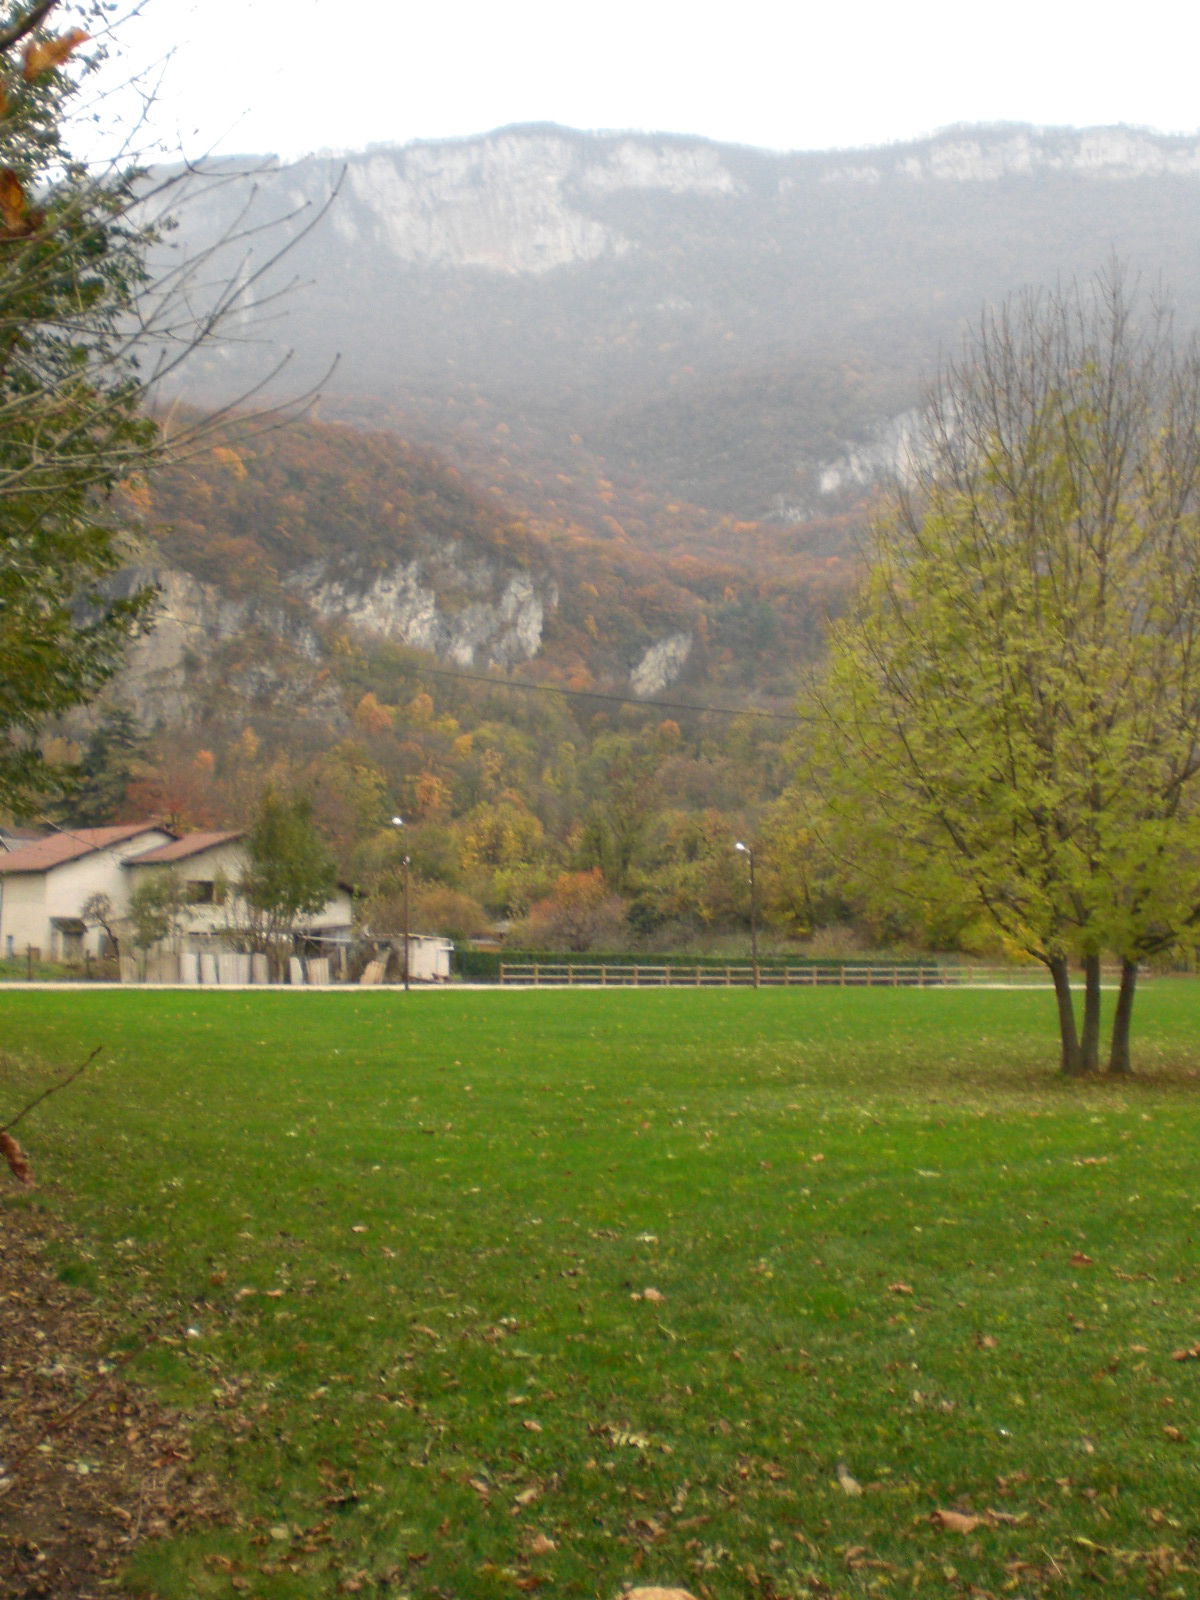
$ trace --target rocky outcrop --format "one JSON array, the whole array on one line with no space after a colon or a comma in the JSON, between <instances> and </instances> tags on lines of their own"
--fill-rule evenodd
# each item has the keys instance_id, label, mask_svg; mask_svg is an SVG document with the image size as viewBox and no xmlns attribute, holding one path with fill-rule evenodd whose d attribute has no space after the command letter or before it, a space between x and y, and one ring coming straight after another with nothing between
<instances>
[{"instance_id":1,"label":"rocky outcrop","mask_svg":"<svg viewBox=\"0 0 1200 1600\"><path fill-rule=\"evenodd\" d=\"M631 672L629 681L633 692L638 698L647 698L659 693L679 676L690 655L693 644L693 635L689 632L677 632L661 639L647 649Z\"/></svg>"},{"instance_id":2,"label":"rocky outcrop","mask_svg":"<svg viewBox=\"0 0 1200 1600\"><path fill-rule=\"evenodd\" d=\"M276 639L292 658L313 666L321 656L317 636L302 614L268 601L232 597L176 568L144 563L124 570L108 587L118 597L150 585L159 594L151 629L131 642L120 682L120 694L146 726L186 718L191 712L207 666L220 648L256 629Z\"/></svg>"},{"instance_id":3,"label":"rocky outcrop","mask_svg":"<svg viewBox=\"0 0 1200 1600\"><path fill-rule=\"evenodd\" d=\"M879 183L895 179L918 181L981 182L1040 173L1070 173L1109 179L1200 175L1200 138L1163 136L1148 130L1118 126L1083 130L1021 126L949 129L922 145L908 145L870 152L870 158L834 162L822 176L823 183Z\"/></svg>"},{"instance_id":4,"label":"rocky outcrop","mask_svg":"<svg viewBox=\"0 0 1200 1600\"><path fill-rule=\"evenodd\" d=\"M333 211L332 226L347 244L367 239L397 260L411 264L480 267L508 274L538 275L566 265L625 253L632 246L617 230L588 214L579 201L588 194L607 195L623 190L659 190L675 194L729 194L737 187L717 148L694 141L626 137L590 142L559 128L506 129L486 137L379 150L349 160L342 203Z\"/></svg>"},{"instance_id":5,"label":"rocky outcrop","mask_svg":"<svg viewBox=\"0 0 1200 1600\"><path fill-rule=\"evenodd\" d=\"M878 425L861 440L847 443L845 452L833 460L820 464L815 475L818 492L825 499L866 488L883 481L911 482L923 452L922 415L918 409L911 409Z\"/></svg>"},{"instance_id":6,"label":"rocky outcrop","mask_svg":"<svg viewBox=\"0 0 1200 1600\"><path fill-rule=\"evenodd\" d=\"M432 654L459 667L507 667L533 658L541 647L547 615L559 604L555 582L482 556L466 557L455 547L443 548L430 541L426 551L367 582L331 574L329 563L317 563L295 577L276 599L232 597L178 569L149 563L129 568L108 587L117 596L151 585L160 595L151 630L131 643L120 682L120 696L146 726L188 719L216 682L246 699L267 698L277 705L333 694L317 673L324 656L323 623L362 630ZM335 698L321 711L336 722L341 714Z\"/></svg>"},{"instance_id":7,"label":"rocky outcrop","mask_svg":"<svg viewBox=\"0 0 1200 1600\"><path fill-rule=\"evenodd\" d=\"M311 567L291 582L293 590L304 597L323 620L343 622L413 648L425 650L460 667L483 666L505 667L534 657L541 646L546 616L559 602L554 582L520 571L507 571L486 558L462 559L452 550L431 549L427 554L398 564L368 583L330 576L325 566Z\"/></svg>"}]
</instances>

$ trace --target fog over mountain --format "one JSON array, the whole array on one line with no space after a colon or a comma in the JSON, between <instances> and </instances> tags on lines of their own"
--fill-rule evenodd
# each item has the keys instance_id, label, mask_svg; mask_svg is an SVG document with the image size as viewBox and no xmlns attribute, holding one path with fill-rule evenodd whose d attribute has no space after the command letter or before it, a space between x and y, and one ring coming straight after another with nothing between
<instances>
[{"instance_id":1,"label":"fog over mountain","mask_svg":"<svg viewBox=\"0 0 1200 1600\"><path fill-rule=\"evenodd\" d=\"M247 205L250 221L293 216L248 242L253 268L336 194L325 215L266 278L266 286L300 280L245 347L225 346L193 374L193 395L228 395L282 342L297 352L283 383L297 387L337 360L323 414L396 427L477 471L505 472L526 461L565 472L580 450L610 476L736 519L797 521L851 504L892 457L922 380L983 306L1016 288L1094 272L1116 257L1171 293L1184 323L1200 312L1200 140L1125 129L954 128L920 143L824 154L779 154L678 136L585 132L531 125L464 140L418 144L260 169L248 159L245 180L211 189L186 208L173 248L213 236Z\"/></svg>"}]
</instances>

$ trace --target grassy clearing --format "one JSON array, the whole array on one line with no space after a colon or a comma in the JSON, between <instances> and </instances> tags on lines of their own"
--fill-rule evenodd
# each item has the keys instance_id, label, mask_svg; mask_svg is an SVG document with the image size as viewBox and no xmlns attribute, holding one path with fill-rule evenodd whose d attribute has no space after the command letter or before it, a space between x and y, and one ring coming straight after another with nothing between
<instances>
[{"instance_id":1,"label":"grassy clearing","mask_svg":"<svg viewBox=\"0 0 1200 1600\"><path fill-rule=\"evenodd\" d=\"M1194 1596L1200 1589L1198 1361L1171 1358L1200 1340L1195 1159L1200 1129L1200 986L1159 984L1140 999L1140 1082L1067 1087L1054 1076L1051 1004L1046 994L882 991L297 995L109 993L3 996L8 1101L102 1040L103 1063L37 1113L26 1140L51 1186L39 1196L80 1226L95 1245L61 1270L128 1306L132 1328L148 1305L168 1308L170 1332L140 1355L133 1370L197 1412L206 1454L238 1509L226 1527L142 1552L129 1584L171 1600L371 1593L480 1600L531 1591L608 1600L624 1581L679 1583L707 1596L1068 1595L1098 1584L1123 1595ZM965 1533L929 1521L939 1509L985 1518ZM864 1492L839 1484L840 1461Z\"/></svg>"}]
</instances>

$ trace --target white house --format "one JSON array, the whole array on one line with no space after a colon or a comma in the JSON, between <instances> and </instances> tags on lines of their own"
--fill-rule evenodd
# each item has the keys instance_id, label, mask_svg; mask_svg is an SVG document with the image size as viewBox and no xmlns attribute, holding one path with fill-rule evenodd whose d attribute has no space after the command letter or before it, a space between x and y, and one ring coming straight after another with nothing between
<instances>
[{"instance_id":1,"label":"white house","mask_svg":"<svg viewBox=\"0 0 1200 1600\"><path fill-rule=\"evenodd\" d=\"M0 949L6 957L21 956L29 948L50 959L81 959L85 952L98 953L104 934L100 928L86 926L81 915L88 900L99 893L107 896L117 917L125 913L129 886L123 863L130 857L173 841L173 834L156 823L146 822L105 827L65 830L0 852Z\"/></svg>"},{"instance_id":2,"label":"white house","mask_svg":"<svg viewBox=\"0 0 1200 1600\"><path fill-rule=\"evenodd\" d=\"M212 947L237 918L236 887L246 863L243 831L189 833L126 859L123 867L135 888L147 872L169 870L183 883L187 902L179 936L184 949L201 950ZM295 929L311 940L341 942L348 937L354 918L350 890L339 883L334 894L319 911L296 918Z\"/></svg>"},{"instance_id":3,"label":"white house","mask_svg":"<svg viewBox=\"0 0 1200 1600\"><path fill-rule=\"evenodd\" d=\"M67 830L0 852L0 950L7 957L22 956L28 947L47 958L75 960L100 952L106 936L102 928L84 921L83 910L91 897L104 894L112 909L113 925L126 926L130 894L141 877L153 870L172 872L183 881L187 902L179 940L186 949L215 948L232 911L227 900L245 862L242 832L200 832L179 837L156 823L145 822L100 828ZM297 927L312 939L345 941L353 922L350 891L341 885L320 912L299 919Z\"/></svg>"}]
</instances>

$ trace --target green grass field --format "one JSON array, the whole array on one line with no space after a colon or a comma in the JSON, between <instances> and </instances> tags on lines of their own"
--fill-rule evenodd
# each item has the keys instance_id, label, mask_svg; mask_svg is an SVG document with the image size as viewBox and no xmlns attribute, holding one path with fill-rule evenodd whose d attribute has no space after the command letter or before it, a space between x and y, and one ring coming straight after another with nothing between
<instances>
[{"instance_id":1,"label":"green grass field","mask_svg":"<svg viewBox=\"0 0 1200 1600\"><path fill-rule=\"evenodd\" d=\"M1139 998L1137 1082L1080 1086L1058 1080L1049 994L881 991L322 994L7 993L0 997L8 1106L102 1043L95 1067L21 1126L44 1187L30 1200L68 1218L89 1243L60 1269L126 1310L131 1330L157 1307L167 1321L130 1370L194 1414L205 1461L229 1491L228 1525L142 1550L128 1585L173 1600L366 1594L482 1600L530 1591L610 1600L625 1582L678 1584L706 1597L1113 1594L1188 1597L1200 1594L1199 1360L1172 1357L1199 1342L1200 985L1160 981ZM940 1510L981 1520L939 1527Z\"/></svg>"}]
</instances>

